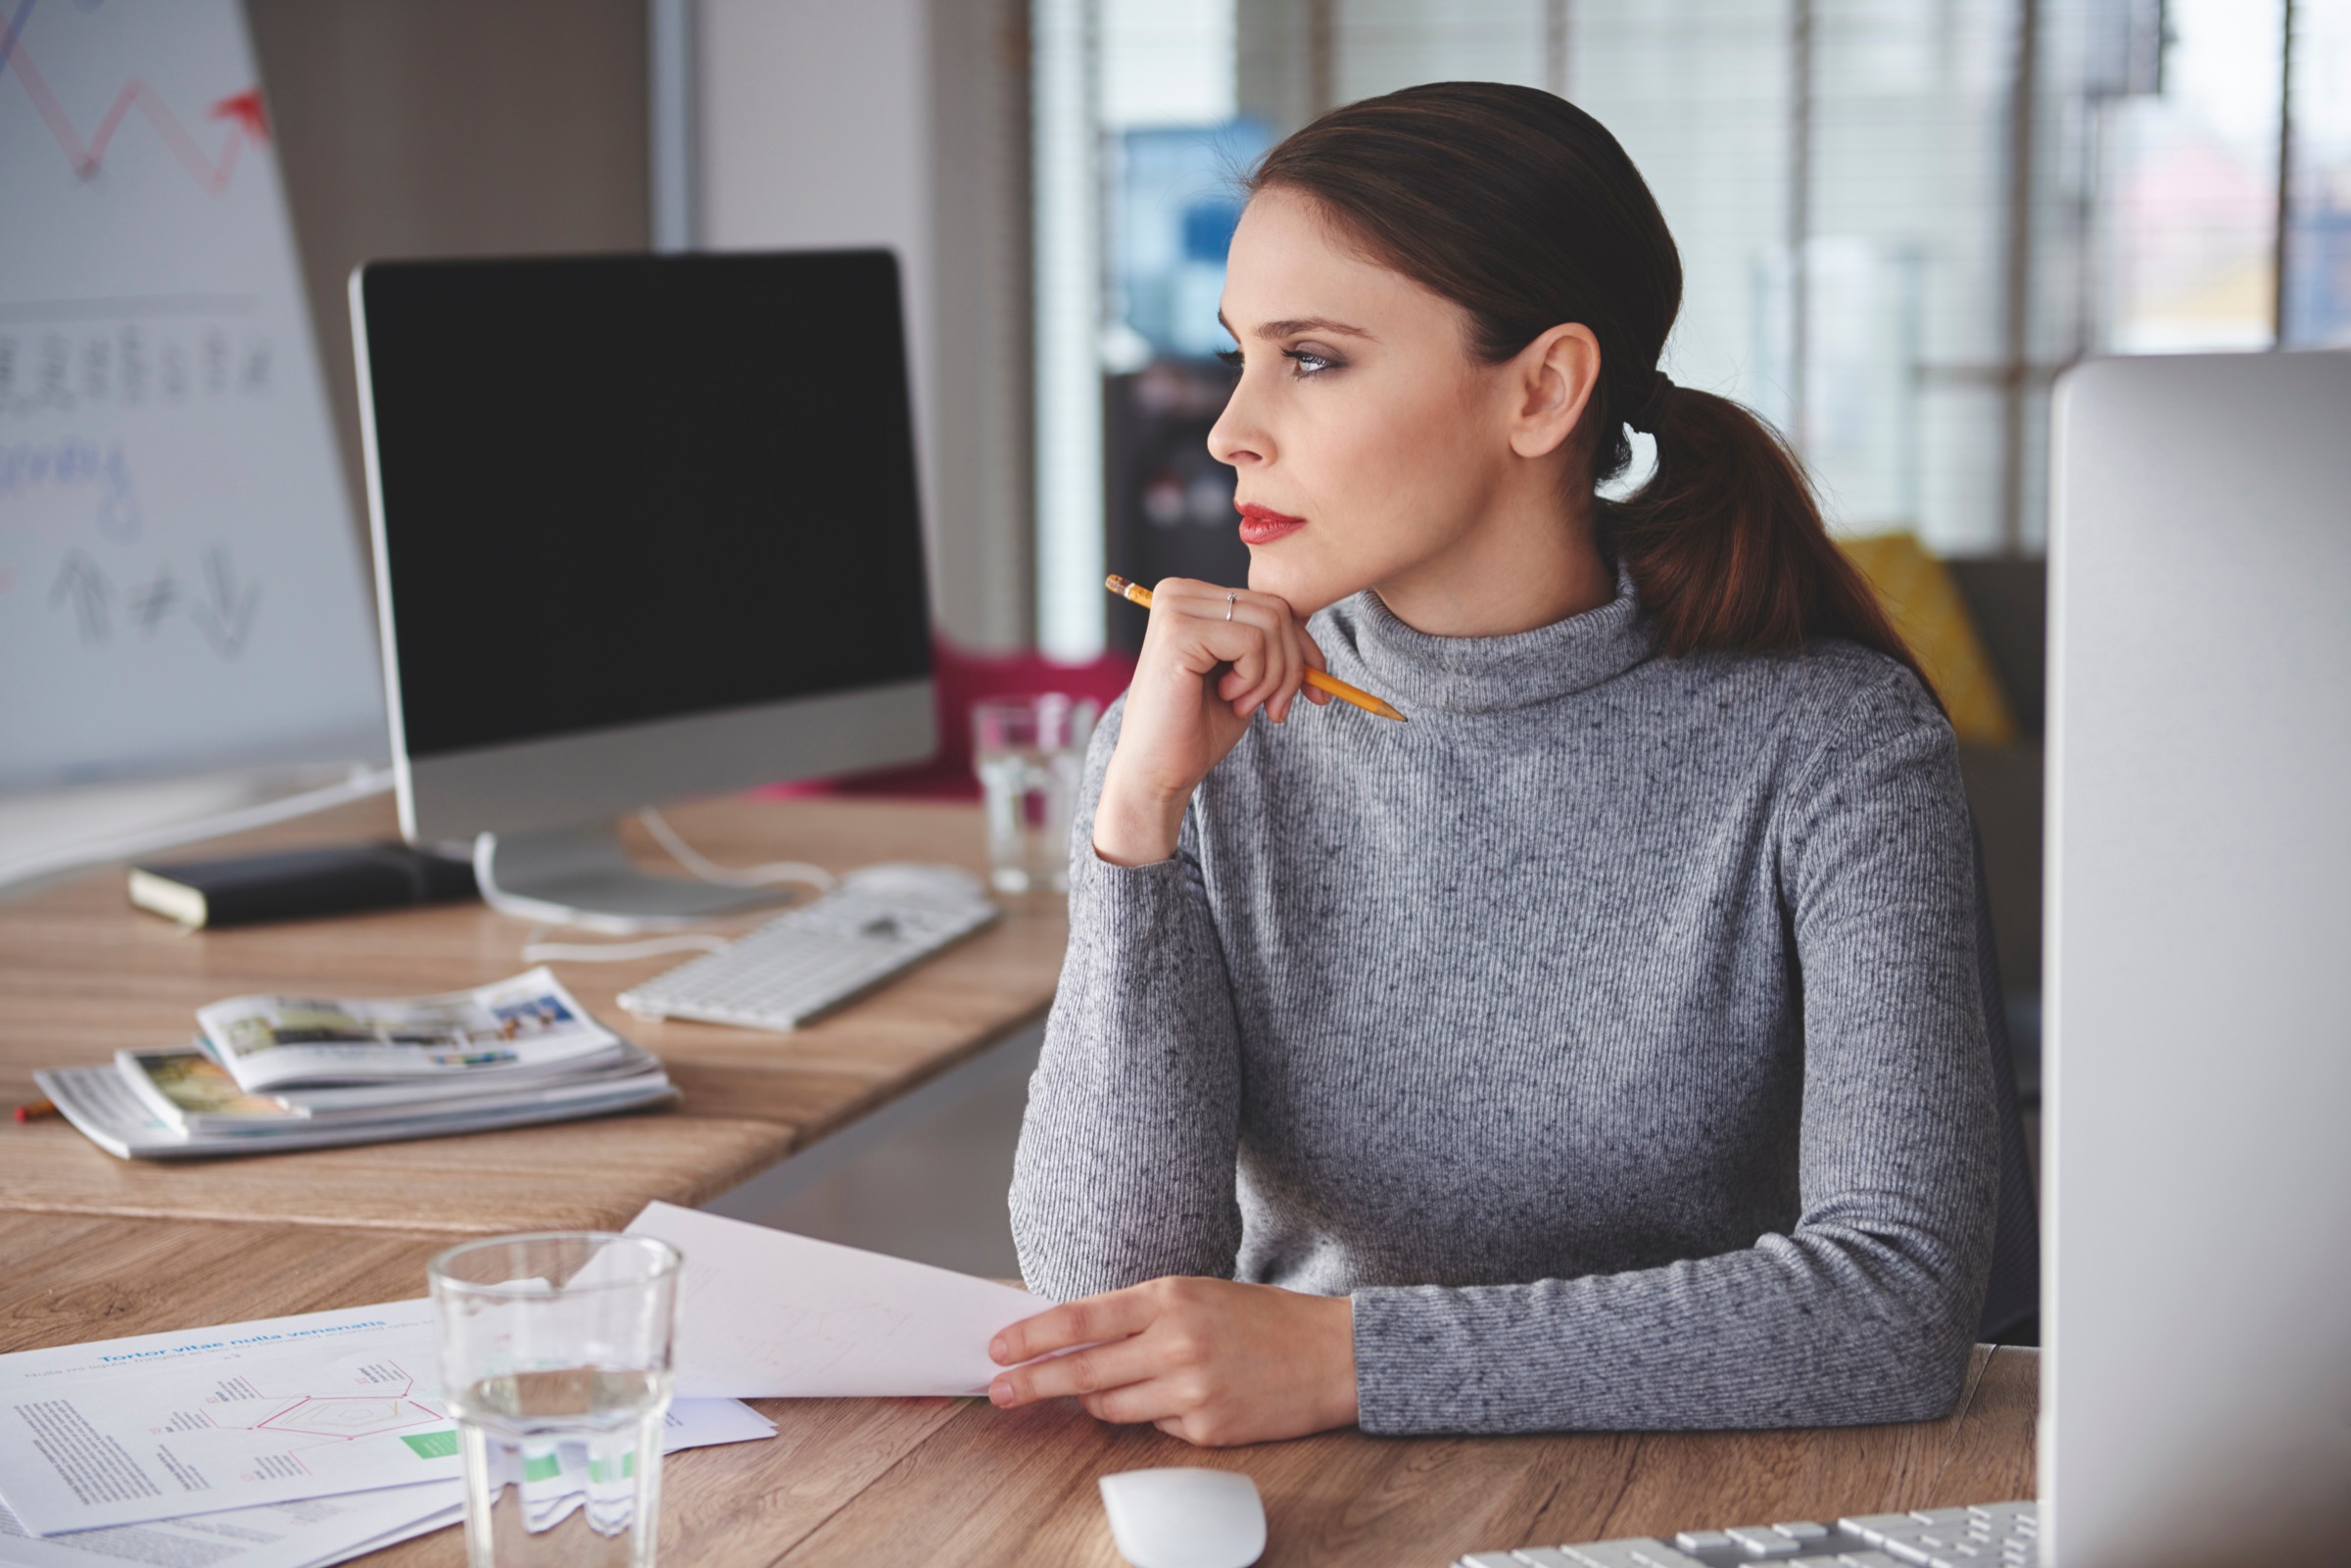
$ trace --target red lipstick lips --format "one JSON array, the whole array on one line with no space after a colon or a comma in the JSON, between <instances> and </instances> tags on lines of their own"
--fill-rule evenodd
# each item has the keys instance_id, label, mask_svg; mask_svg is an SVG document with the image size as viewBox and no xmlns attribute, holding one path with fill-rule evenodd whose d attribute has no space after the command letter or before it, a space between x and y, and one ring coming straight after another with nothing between
<instances>
[{"instance_id":1,"label":"red lipstick lips","mask_svg":"<svg viewBox=\"0 0 2351 1568\"><path fill-rule=\"evenodd\" d=\"M1266 545L1290 534L1307 525L1307 519L1282 513L1257 503L1235 503L1241 518L1238 531L1243 544L1251 546Z\"/></svg>"}]
</instances>

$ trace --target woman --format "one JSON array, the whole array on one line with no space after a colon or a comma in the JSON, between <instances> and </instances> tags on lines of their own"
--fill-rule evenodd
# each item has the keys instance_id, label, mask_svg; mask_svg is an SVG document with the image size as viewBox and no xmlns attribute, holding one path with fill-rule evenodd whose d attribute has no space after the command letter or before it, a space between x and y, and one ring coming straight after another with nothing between
<instances>
[{"instance_id":1,"label":"woman","mask_svg":"<svg viewBox=\"0 0 2351 1568\"><path fill-rule=\"evenodd\" d=\"M1970 837L1950 729L1862 582L1830 544L1796 461L1751 413L1656 372L1681 293L1678 257L1651 194L1611 136L1572 105L1524 87L1425 85L1335 111L1274 149L1252 179L1223 300L1241 373L1209 445L1236 473L1250 588L1159 584L1135 680L1095 736L1073 857L1071 944L1021 1142L1011 1208L1026 1277L1063 1305L1000 1335L991 1397L1006 1405L1076 1394L1095 1415L1216 1445L1358 1423L1379 1433L1799 1425L1932 1418L1954 1402L1987 1283L1996 1169L1990 1066L1975 978ZM1408 724L1298 701L1306 669L1322 667L1398 704ZM1655 434L1655 475L1621 503L1593 496L1630 460L1625 425Z\"/></svg>"}]
</instances>

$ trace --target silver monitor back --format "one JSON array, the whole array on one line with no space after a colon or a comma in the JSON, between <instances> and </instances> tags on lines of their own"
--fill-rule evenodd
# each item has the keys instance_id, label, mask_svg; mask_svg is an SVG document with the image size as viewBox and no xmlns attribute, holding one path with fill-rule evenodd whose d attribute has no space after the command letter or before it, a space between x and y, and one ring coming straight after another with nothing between
<instances>
[{"instance_id":1,"label":"silver monitor back","mask_svg":"<svg viewBox=\"0 0 2351 1568\"><path fill-rule=\"evenodd\" d=\"M2274 354L2105 360L2071 371L2056 390L2052 490L2047 854L2046 1348L2039 1454L2045 1562L2069 1568L2334 1560L2351 1553L2351 354Z\"/></svg>"}]
</instances>

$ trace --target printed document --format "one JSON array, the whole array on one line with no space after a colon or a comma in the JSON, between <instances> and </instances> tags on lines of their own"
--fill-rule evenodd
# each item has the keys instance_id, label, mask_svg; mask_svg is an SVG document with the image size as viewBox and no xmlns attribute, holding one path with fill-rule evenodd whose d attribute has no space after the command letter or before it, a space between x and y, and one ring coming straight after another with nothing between
<instances>
[{"instance_id":1,"label":"printed document","mask_svg":"<svg viewBox=\"0 0 2351 1568\"><path fill-rule=\"evenodd\" d=\"M125 1562L168 1565L172 1568L299 1568L346 1558L458 1522L462 1516L462 1483L439 1482L283 1504L231 1510L136 1525L116 1526L46 1538L27 1537L15 1517L0 1507L0 1564L10 1568L93 1568Z\"/></svg>"},{"instance_id":2,"label":"printed document","mask_svg":"<svg viewBox=\"0 0 2351 1568\"><path fill-rule=\"evenodd\" d=\"M666 1240L685 1256L676 1390L699 1397L872 1397L964 1395L982 1392L998 1369L986 1353L995 1332L1053 1305L1016 1287L655 1202L631 1222L628 1232Z\"/></svg>"},{"instance_id":3,"label":"printed document","mask_svg":"<svg viewBox=\"0 0 2351 1568\"><path fill-rule=\"evenodd\" d=\"M0 1497L26 1532L42 1536L456 1478L461 1474L456 1430L436 1384L437 1347L432 1305L419 1300L169 1335L155 1335L0 1356ZM668 1449L772 1436L772 1423L736 1402L684 1400L671 1407Z\"/></svg>"}]
</instances>

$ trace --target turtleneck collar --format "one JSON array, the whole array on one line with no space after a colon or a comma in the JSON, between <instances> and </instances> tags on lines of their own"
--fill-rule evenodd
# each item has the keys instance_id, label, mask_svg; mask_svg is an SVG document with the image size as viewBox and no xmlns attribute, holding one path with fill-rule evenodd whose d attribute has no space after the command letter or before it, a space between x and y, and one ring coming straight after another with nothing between
<instances>
[{"instance_id":1,"label":"turtleneck collar","mask_svg":"<svg viewBox=\"0 0 2351 1568\"><path fill-rule=\"evenodd\" d=\"M1396 617L1374 592L1367 590L1326 611L1367 671L1366 685L1409 713L1416 708L1461 713L1486 713L1530 706L1576 693L1614 678L1650 656L1655 644L1654 623L1642 613L1630 575L1619 564L1615 596L1607 604L1526 632L1493 637L1439 637L1417 631Z\"/></svg>"}]
</instances>

